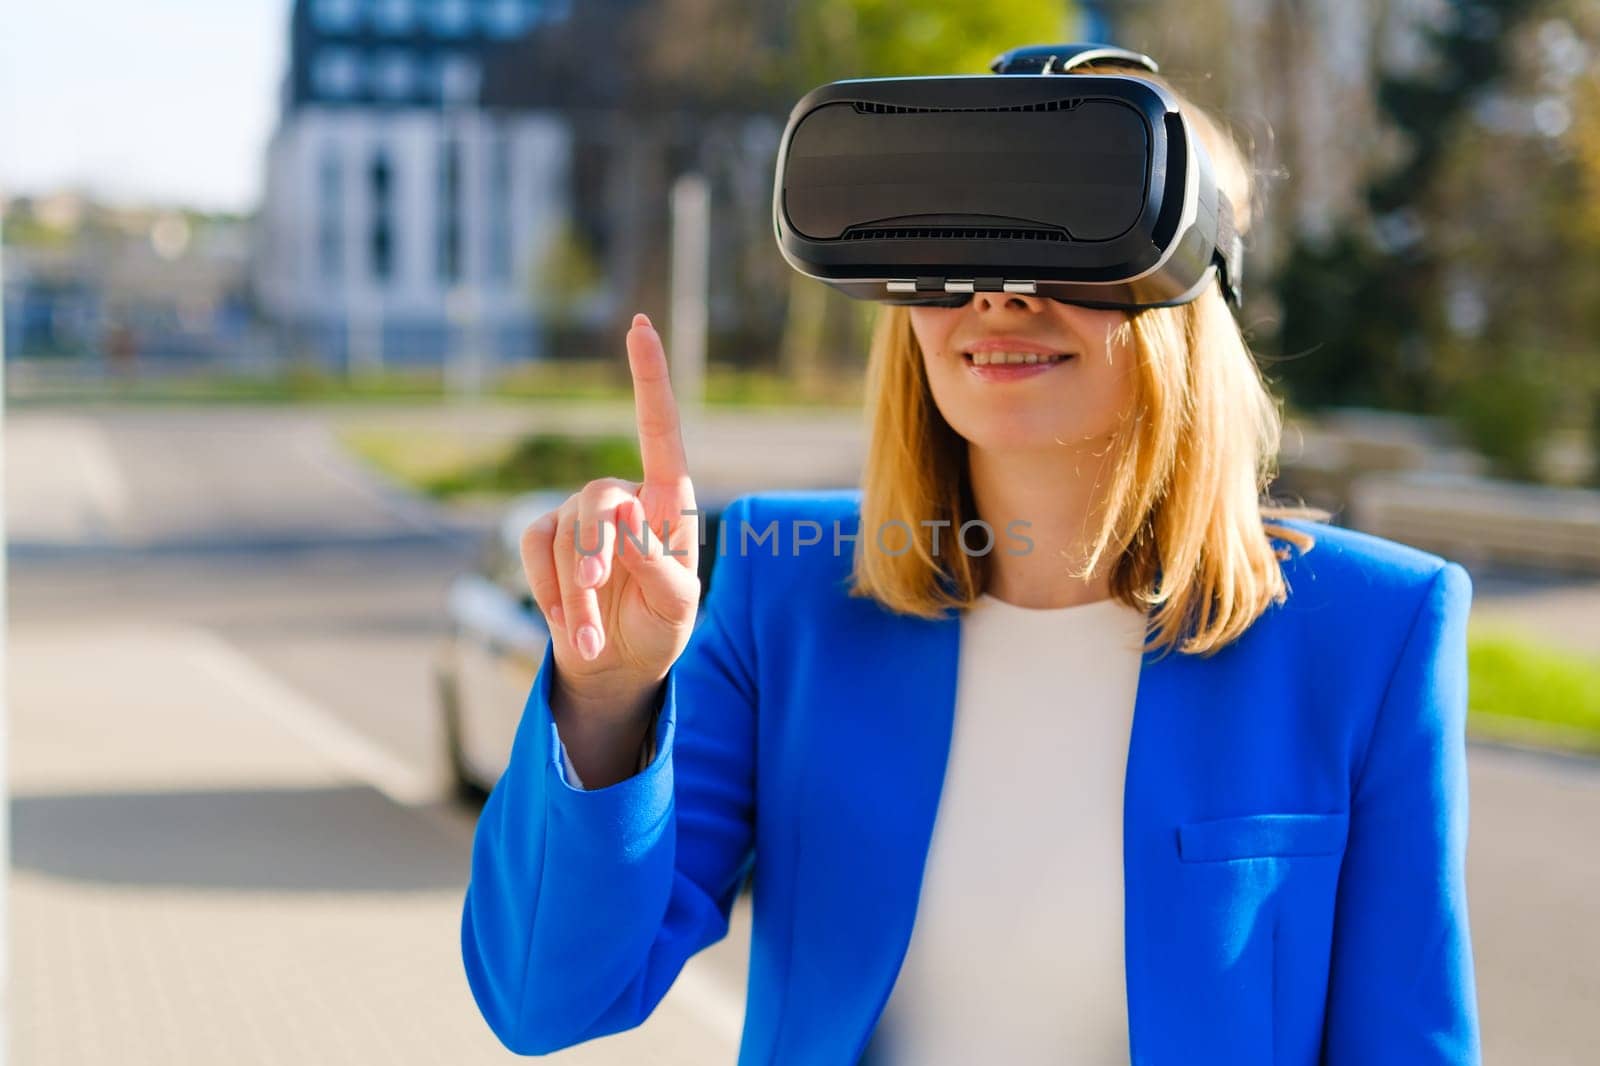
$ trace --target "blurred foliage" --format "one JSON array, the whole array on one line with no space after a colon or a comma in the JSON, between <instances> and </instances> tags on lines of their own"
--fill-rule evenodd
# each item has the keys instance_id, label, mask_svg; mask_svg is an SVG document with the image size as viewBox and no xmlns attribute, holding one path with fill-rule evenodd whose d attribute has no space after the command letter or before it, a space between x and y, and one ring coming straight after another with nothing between
<instances>
[{"instance_id":1,"label":"blurred foliage","mask_svg":"<svg viewBox=\"0 0 1600 1066\"><path fill-rule=\"evenodd\" d=\"M24 200L17 205L9 207L0 221L0 242L11 246L45 248L65 248L70 246L77 236L75 227L56 224L43 217Z\"/></svg>"},{"instance_id":2,"label":"blurred foliage","mask_svg":"<svg viewBox=\"0 0 1600 1066\"><path fill-rule=\"evenodd\" d=\"M1588 241L1600 246L1600 73L1592 66L1588 75L1579 85L1571 111L1574 125L1571 139L1576 158L1577 178L1577 192L1573 223Z\"/></svg>"},{"instance_id":3,"label":"blurred foliage","mask_svg":"<svg viewBox=\"0 0 1600 1066\"><path fill-rule=\"evenodd\" d=\"M1066 39L1073 26L1072 5L1056 0L1014 0L1003 5L950 3L939 0L818 0L797 5L796 50L798 86L808 87L840 78L985 73L996 55L1020 45L1047 43Z\"/></svg>"},{"instance_id":4,"label":"blurred foliage","mask_svg":"<svg viewBox=\"0 0 1600 1066\"><path fill-rule=\"evenodd\" d=\"M1523 361L1500 363L1481 376L1471 377L1455 390L1448 409L1469 445L1490 459L1497 476L1523 480L1539 480L1541 448L1557 405L1560 387Z\"/></svg>"},{"instance_id":5,"label":"blurred foliage","mask_svg":"<svg viewBox=\"0 0 1600 1066\"><path fill-rule=\"evenodd\" d=\"M69 191L42 196L17 196L4 201L0 219L0 239L6 246L64 250L86 244L97 247L129 238L148 239L155 225L165 220L181 220L191 238L201 236L211 227L237 226L248 220L236 213L143 205L129 206L99 201L88 195Z\"/></svg>"},{"instance_id":6,"label":"blurred foliage","mask_svg":"<svg viewBox=\"0 0 1600 1066\"><path fill-rule=\"evenodd\" d=\"M605 281L603 268L590 242L580 230L571 215L563 215L538 264L531 275L531 295L534 306L554 324L559 324L574 316L574 310L593 297Z\"/></svg>"},{"instance_id":7,"label":"blurred foliage","mask_svg":"<svg viewBox=\"0 0 1600 1066\"><path fill-rule=\"evenodd\" d=\"M356 425L340 427L335 433L342 447L386 478L410 490L427 493L429 486L459 477L462 471L498 461L509 449L504 436L489 434L469 436L428 426L409 426L402 428L387 426Z\"/></svg>"},{"instance_id":8,"label":"blurred foliage","mask_svg":"<svg viewBox=\"0 0 1600 1066\"><path fill-rule=\"evenodd\" d=\"M469 493L510 494L534 489L579 485L601 477L616 477L635 481L643 477L637 441L625 436L573 437L551 434L535 434L520 439L505 454L434 479L424 487L429 494L443 498Z\"/></svg>"},{"instance_id":9,"label":"blurred foliage","mask_svg":"<svg viewBox=\"0 0 1600 1066\"><path fill-rule=\"evenodd\" d=\"M1434 230L1438 214L1428 211L1450 139L1470 132L1465 124L1475 97L1504 73L1509 63L1509 34L1539 0L1449 0L1452 18L1421 31L1436 60L1415 70L1381 74L1377 90L1379 107L1406 144L1402 159L1370 177L1365 194L1370 218L1339 229L1325 242L1303 238L1293 246L1276 282L1283 312L1279 343L1289 358L1282 364L1284 384L1305 404L1366 404L1417 411L1436 407L1426 348L1442 326L1441 253Z\"/></svg>"},{"instance_id":10,"label":"blurred foliage","mask_svg":"<svg viewBox=\"0 0 1600 1066\"><path fill-rule=\"evenodd\" d=\"M1373 173L1366 188L1366 217L1346 221L1325 241L1298 240L1279 273L1281 377L1295 399L1309 407L1355 404L1453 416L1467 437L1507 476L1538 478L1540 454L1550 427L1586 427L1600 402L1600 230L1600 32L1600 6L1589 0L1450 0L1444 18L1424 32L1432 58L1406 73L1385 75L1377 88L1381 111L1405 148L1397 160Z\"/></svg>"}]
</instances>

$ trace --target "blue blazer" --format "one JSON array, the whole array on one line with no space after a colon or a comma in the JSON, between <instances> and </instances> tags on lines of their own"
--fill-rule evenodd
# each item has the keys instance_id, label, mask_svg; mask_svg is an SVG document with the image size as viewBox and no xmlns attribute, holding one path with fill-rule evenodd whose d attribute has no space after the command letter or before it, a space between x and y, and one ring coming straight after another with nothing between
<instances>
[{"instance_id":1,"label":"blue blazer","mask_svg":"<svg viewBox=\"0 0 1600 1066\"><path fill-rule=\"evenodd\" d=\"M511 1051L536 1055L637 1026L650 1014L691 955L723 937L740 883L753 870L753 930L740 1064L856 1064L890 992L909 942L952 729L961 616L933 621L898 615L845 591L860 490L747 494L724 511L727 539L690 642L666 678L651 765L613 786L585 792L566 781L548 701L553 659L548 648L522 715L508 769L490 794L477 826L460 943L469 987L488 1025ZM1463 871L1468 819L1464 740L1469 575L1458 563L1345 528L1291 519L1319 542L1283 562L1292 593L1214 657L1144 653L1124 781L1125 960L1131 1055L1134 1066L1476 1064L1481 1056ZM757 536L776 520L780 538L740 549L741 522Z\"/></svg>"}]
</instances>

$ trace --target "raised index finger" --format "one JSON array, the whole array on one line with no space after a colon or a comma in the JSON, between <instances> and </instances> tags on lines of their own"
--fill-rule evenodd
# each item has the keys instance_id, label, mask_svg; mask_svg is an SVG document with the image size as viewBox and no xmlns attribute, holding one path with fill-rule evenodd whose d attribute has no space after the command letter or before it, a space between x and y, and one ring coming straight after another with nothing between
<instances>
[{"instance_id":1,"label":"raised index finger","mask_svg":"<svg viewBox=\"0 0 1600 1066\"><path fill-rule=\"evenodd\" d=\"M679 412L670 384L667 359L659 335L646 315L640 313L635 315L626 339L632 376L644 482L675 486L688 475L686 455L682 439Z\"/></svg>"}]
</instances>

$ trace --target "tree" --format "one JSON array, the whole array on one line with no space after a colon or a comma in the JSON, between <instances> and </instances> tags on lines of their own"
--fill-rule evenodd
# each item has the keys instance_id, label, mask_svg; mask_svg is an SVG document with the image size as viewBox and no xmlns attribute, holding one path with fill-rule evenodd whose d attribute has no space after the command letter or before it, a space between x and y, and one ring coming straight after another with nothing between
<instances>
[{"instance_id":1,"label":"tree","mask_svg":"<svg viewBox=\"0 0 1600 1066\"><path fill-rule=\"evenodd\" d=\"M1366 189L1367 217L1321 241L1303 238L1295 242L1279 275L1277 287L1283 313L1279 337L1282 378L1293 399L1302 406L1358 403L1418 411L1436 409L1442 402L1433 354L1445 326L1446 265L1437 233L1447 221L1439 213L1436 185L1474 106L1506 74L1513 31L1540 5L1541 0L1448 0L1445 19L1419 30L1432 56L1417 68L1382 73L1377 94L1381 111L1406 146L1400 159L1374 174Z\"/></svg>"}]
</instances>

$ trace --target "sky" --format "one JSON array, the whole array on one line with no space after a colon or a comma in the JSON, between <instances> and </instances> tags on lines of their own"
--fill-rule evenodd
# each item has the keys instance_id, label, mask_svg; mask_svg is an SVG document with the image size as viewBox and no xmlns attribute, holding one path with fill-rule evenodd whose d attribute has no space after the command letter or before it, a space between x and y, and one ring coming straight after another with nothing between
<instances>
[{"instance_id":1,"label":"sky","mask_svg":"<svg viewBox=\"0 0 1600 1066\"><path fill-rule=\"evenodd\" d=\"M278 91L285 61L290 0L0 0L0 194L17 196L75 186L115 202L186 206L207 210L249 211L259 199L265 144L276 120Z\"/></svg>"}]
</instances>

